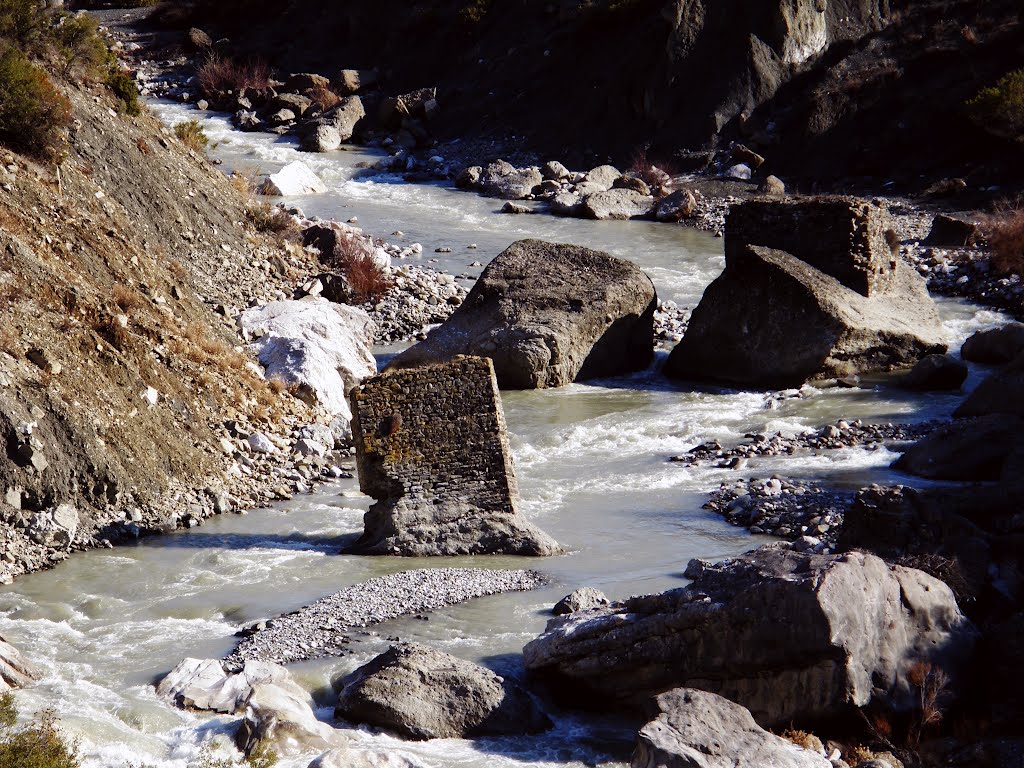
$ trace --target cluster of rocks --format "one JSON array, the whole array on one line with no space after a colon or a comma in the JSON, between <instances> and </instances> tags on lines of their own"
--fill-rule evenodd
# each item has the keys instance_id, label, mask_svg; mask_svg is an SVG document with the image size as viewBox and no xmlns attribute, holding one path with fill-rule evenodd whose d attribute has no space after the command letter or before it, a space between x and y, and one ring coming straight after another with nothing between
<instances>
[{"instance_id":1,"label":"cluster of rocks","mask_svg":"<svg viewBox=\"0 0 1024 768\"><path fill-rule=\"evenodd\" d=\"M791 455L800 450L832 450L851 447L864 447L870 450L876 450L882 446L916 441L931 433L940 425L936 422L926 422L914 424L865 424L861 419L850 422L840 419L833 425L828 425L793 436L784 436L780 431L770 436L760 433L749 433L744 436L747 441L727 449L717 440L711 440L694 447L684 454L672 456L669 460L688 466L713 463L720 468L742 469L750 458Z\"/></svg>"},{"instance_id":2,"label":"cluster of rocks","mask_svg":"<svg viewBox=\"0 0 1024 768\"><path fill-rule=\"evenodd\" d=\"M346 655L352 630L366 628L401 616L416 615L459 603L478 597L512 591L528 591L544 585L547 579L538 572L523 570L489 570L477 568L436 568L400 572L354 585L292 613L259 623L242 631L244 637L224 662L230 669L238 668L252 660L284 663L327 656Z\"/></svg>"},{"instance_id":3,"label":"cluster of rocks","mask_svg":"<svg viewBox=\"0 0 1024 768\"><path fill-rule=\"evenodd\" d=\"M394 285L370 306L365 306L376 326L375 344L385 345L410 339L422 340L430 326L442 323L464 302L467 292L450 274L406 264L391 270Z\"/></svg>"},{"instance_id":4,"label":"cluster of rocks","mask_svg":"<svg viewBox=\"0 0 1024 768\"><path fill-rule=\"evenodd\" d=\"M659 344L676 344L685 334L691 312L688 308L678 306L675 301L660 301L654 313L653 321L654 335Z\"/></svg>"},{"instance_id":5,"label":"cluster of rocks","mask_svg":"<svg viewBox=\"0 0 1024 768\"><path fill-rule=\"evenodd\" d=\"M599 166L587 171L571 171L560 162L551 161L538 168L533 166L519 168L503 160L497 160L485 166L471 166L458 173L455 180L458 187L509 201L541 201L547 204L546 210L556 215L602 220L611 219L651 219L664 222L685 222L703 229L718 231L729 201L723 198L708 198L692 185L686 185L685 179L675 178L653 166L638 173L624 173L610 165ZM538 210L516 202L509 202L502 208L503 213L519 214L532 213Z\"/></svg>"},{"instance_id":6,"label":"cluster of rocks","mask_svg":"<svg viewBox=\"0 0 1024 768\"><path fill-rule=\"evenodd\" d=\"M856 492L831 489L817 483L794 481L774 476L768 479L752 479L722 484L719 489L713 492L704 507L724 516L730 524L747 527L752 534L766 534L792 541L799 540L808 551L827 554L835 549L835 543L840 533L846 511L853 501Z\"/></svg>"}]
</instances>

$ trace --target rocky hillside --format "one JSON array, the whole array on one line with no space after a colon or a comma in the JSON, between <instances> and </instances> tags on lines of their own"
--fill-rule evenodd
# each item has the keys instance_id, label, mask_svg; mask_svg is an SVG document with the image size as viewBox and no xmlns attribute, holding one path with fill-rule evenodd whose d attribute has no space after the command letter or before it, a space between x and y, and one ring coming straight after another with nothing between
<instances>
[{"instance_id":1,"label":"rocky hillside","mask_svg":"<svg viewBox=\"0 0 1024 768\"><path fill-rule=\"evenodd\" d=\"M440 138L526 138L529 146L580 167L610 158L621 165L646 148L647 158L686 167L679 153L740 139L769 158L771 170L792 178L830 179L877 174L887 176L963 172L962 165L1000 153L1003 163L986 169L989 176L1010 178L1022 151L1010 142L993 143L965 114L964 102L1019 64L1024 35L1018 4L1007 0L981 4L967 0L831 0L757 3L696 0L574 0L497 3L486 0L449 0L425 5L394 2L335 5L328 10L310 0L244 3L197 0L190 4L166 4L153 17L162 26L205 26L227 56L262 59L288 72L312 70L334 77L341 68L377 68L381 92L390 95L436 85L441 111L431 127Z\"/></svg>"},{"instance_id":2,"label":"rocky hillside","mask_svg":"<svg viewBox=\"0 0 1024 768\"><path fill-rule=\"evenodd\" d=\"M258 499L270 477L250 479L238 471L225 425L274 433L286 414L309 417L303 404L269 387L225 315L284 284L291 265L303 257L300 249L293 255L246 223L246 198L226 178L148 114L131 118L114 110L116 103L103 85L63 85L71 106L70 132L60 163L44 163L4 151L0 190L0 440L0 580L59 561L71 551L153 530L189 525L233 505L238 498Z\"/></svg>"}]
</instances>

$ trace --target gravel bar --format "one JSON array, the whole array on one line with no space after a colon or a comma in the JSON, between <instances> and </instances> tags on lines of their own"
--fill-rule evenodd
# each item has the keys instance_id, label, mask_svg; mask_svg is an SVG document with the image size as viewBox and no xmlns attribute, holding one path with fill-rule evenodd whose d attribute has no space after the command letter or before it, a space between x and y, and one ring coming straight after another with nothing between
<instances>
[{"instance_id":1,"label":"gravel bar","mask_svg":"<svg viewBox=\"0 0 1024 768\"><path fill-rule=\"evenodd\" d=\"M247 660L273 661L281 664L327 656L341 656L349 652L345 647L350 641L346 631L370 626L402 616L416 614L464 602L477 597L513 591L528 591L547 584L546 576L531 570L495 570L471 568L441 568L404 571L357 584L291 613L242 631L244 637L234 651L224 658L228 666L240 668Z\"/></svg>"}]
</instances>

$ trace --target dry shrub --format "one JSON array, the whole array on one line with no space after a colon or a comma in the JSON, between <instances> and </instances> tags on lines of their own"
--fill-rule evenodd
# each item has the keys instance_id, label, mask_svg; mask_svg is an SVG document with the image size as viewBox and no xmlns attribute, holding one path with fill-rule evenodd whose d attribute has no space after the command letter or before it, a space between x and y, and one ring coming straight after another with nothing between
<instances>
[{"instance_id":1,"label":"dry shrub","mask_svg":"<svg viewBox=\"0 0 1024 768\"><path fill-rule=\"evenodd\" d=\"M115 284L112 290L111 296L114 302L122 311L127 312L133 309L138 309L146 304L145 298L134 288L121 284Z\"/></svg>"},{"instance_id":2,"label":"dry shrub","mask_svg":"<svg viewBox=\"0 0 1024 768\"><path fill-rule=\"evenodd\" d=\"M177 260L171 260L168 264L168 269L172 276L179 280L184 280L187 276L187 272L183 265Z\"/></svg>"},{"instance_id":3,"label":"dry shrub","mask_svg":"<svg viewBox=\"0 0 1024 768\"><path fill-rule=\"evenodd\" d=\"M258 165L240 165L233 170L228 178L230 182L240 194L246 197L254 197L260 184L260 178L263 172Z\"/></svg>"},{"instance_id":4,"label":"dry shrub","mask_svg":"<svg viewBox=\"0 0 1024 768\"><path fill-rule=\"evenodd\" d=\"M92 321L93 330L111 345L120 351L124 351L130 343L131 335L127 328L117 317L104 314L97 314Z\"/></svg>"},{"instance_id":5,"label":"dry shrub","mask_svg":"<svg viewBox=\"0 0 1024 768\"><path fill-rule=\"evenodd\" d=\"M257 231L274 235L282 241L289 241L294 242L300 239L301 229L295 219L290 215L276 206L272 206L266 203L253 203L246 208L246 215L250 222Z\"/></svg>"},{"instance_id":6,"label":"dry shrub","mask_svg":"<svg viewBox=\"0 0 1024 768\"><path fill-rule=\"evenodd\" d=\"M340 101L340 97L328 87L318 86L307 91L306 96L313 102L318 104L326 111L337 105Z\"/></svg>"},{"instance_id":7,"label":"dry shrub","mask_svg":"<svg viewBox=\"0 0 1024 768\"><path fill-rule=\"evenodd\" d=\"M279 377L274 377L266 380L267 387L272 394L276 395L280 395L288 389L288 385Z\"/></svg>"},{"instance_id":8,"label":"dry shrub","mask_svg":"<svg viewBox=\"0 0 1024 768\"><path fill-rule=\"evenodd\" d=\"M944 715L943 710L948 694L949 678L943 669L933 667L929 662L917 661L908 670L908 680L918 691L918 713L911 725L908 737L909 744L915 748L919 745L924 731L940 723Z\"/></svg>"},{"instance_id":9,"label":"dry shrub","mask_svg":"<svg viewBox=\"0 0 1024 768\"><path fill-rule=\"evenodd\" d=\"M331 266L344 274L351 288L361 302L376 301L393 286L393 281L388 271L377 264L373 256L374 247L373 243L351 232L339 232L332 252L325 261Z\"/></svg>"},{"instance_id":10,"label":"dry shrub","mask_svg":"<svg viewBox=\"0 0 1024 768\"><path fill-rule=\"evenodd\" d=\"M626 173L641 179L648 185L655 194L659 193L661 187L666 181L666 175L670 178L676 174L674 164L664 159L656 159L650 156L647 146L642 146L633 151L626 169Z\"/></svg>"},{"instance_id":11,"label":"dry shrub","mask_svg":"<svg viewBox=\"0 0 1024 768\"><path fill-rule=\"evenodd\" d=\"M820 754L823 750L823 745L820 739L815 735L803 730L795 729L791 727L782 733L781 737L800 747Z\"/></svg>"},{"instance_id":12,"label":"dry shrub","mask_svg":"<svg viewBox=\"0 0 1024 768\"><path fill-rule=\"evenodd\" d=\"M991 252L991 262L994 269L1000 273L1024 275L1024 207L1019 202L1015 205L1003 204L996 213L988 217L985 223Z\"/></svg>"},{"instance_id":13,"label":"dry shrub","mask_svg":"<svg viewBox=\"0 0 1024 768\"><path fill-rule=\"evenodd\" d=\"M218 98L230 92L237 93L245 88L266 89L269 85L270 71L266 64L258 60L240 64L229 58L212 52L200 67L197 73L200 87L204 95L210 98Z\"/></svg>"}]
</instances>

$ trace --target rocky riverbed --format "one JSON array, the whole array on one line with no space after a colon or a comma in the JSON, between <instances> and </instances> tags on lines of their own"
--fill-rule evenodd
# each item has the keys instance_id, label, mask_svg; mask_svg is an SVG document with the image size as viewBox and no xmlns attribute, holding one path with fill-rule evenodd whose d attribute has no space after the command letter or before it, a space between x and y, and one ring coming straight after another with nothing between
<instances>
[{"instance_id":1,"label":"rocky riverbed","mask_svg":"<svg viewBox=\"0 0 1024 768\"><path fill-rule=\"evenodd\" d=\"M243 638L237 647L226 659L227 665L240 668L248 659L281 663L349 654L352 631L366 628L408 614L427 621L429 612L478 597L512 591L528 591L547 584L547 579L537 571L517 570L490 570L475 568L438 568L402 572L378 578L350 587L292 613L257 624L243 631Z\"/></svg>"}]
</instances>

